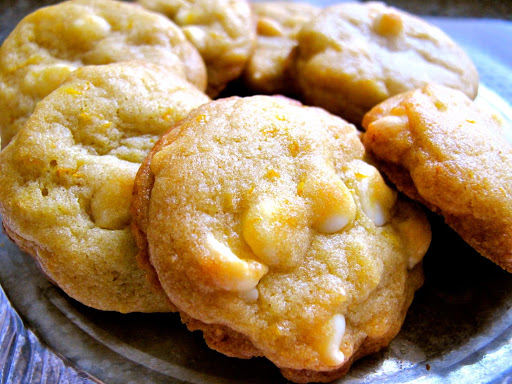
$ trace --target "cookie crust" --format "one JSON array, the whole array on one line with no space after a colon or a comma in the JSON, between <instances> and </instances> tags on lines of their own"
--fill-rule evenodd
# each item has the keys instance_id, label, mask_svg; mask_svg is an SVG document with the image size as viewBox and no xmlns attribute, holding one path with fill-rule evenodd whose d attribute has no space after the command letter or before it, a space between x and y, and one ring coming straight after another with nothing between
<instances>
[{"instance_id":1,"label":"cookie crust","mask_svg":"<svg viewBox=\"0 0 512 384\"><path fill-rule=\"evenodd\" d=\"M206 70L203 60L195 48L188 41L179 27L163 16L126 2L110 0L72 0L39 9L23 19L5 40L0 48L0 108L3 112L0 116L0 128L2 136L2 146L5 147L30 116L38 102L61 84L72 71L84 65L99 65L132 60L143 60L165 66L188 80L202 90L206 89Z\"/></svg>"},{"instance_id":2,"label":"cookie crust","mask_svg":"<svg viewBox=\"0 0 512 384\"><path fill-rule=\"evenodd\" d=\"M421 261L430 241L430 228L423 214L417 207L396 198L375 169L362 159L364 152L355 127L318 108L306 107L282 97L254 97L221 99L200 107L179 123L158 142L138 172L132 210L136 227L135 235L143 237L141 255L147 258L169 298L178 308L189 328L202 330L209 345L222 353L243 358L263 355L280 367L285 375L298 381L309 379L329 380L342 375L362 345L361 353L385 346L399 329L414 292L422 283ZM363 203L368 190L382 204L389 197L388 213L381 217ZM352 207L357 212L346 230L333 228L329 219L332 212L351 215ZM353 275L349 273L352 257L364 267ZM276 212L270 215L270 231L258 225L267 219L268 212ZM252 220L251 211L261 209L259 214ZM276 246L272 249L265 246L267 239ZM308 196L309 181L316 185ZM408 231L417 228L416 237Z\"/></svg>"},{"instance_id":3,"label":"cookie crust","mask_svg":"<svg viewBox=\"0 0 512 384\"><path fill-rule=\"evenodd\" d=\"M408 196L422 203L445 218L446 222L470 245L483 255L510 272L512 267L512 175L508 165L512 159L512 148L503 133L503 121L497 116L482 109L461 92L438 85L428 85L420 89L396 96L373 108L364 118L363 125L366 130L363 140L365 147L393 183Z\"/></svg>"},{"instance_id":4,"label":"cookie crust","mask_svg":"<svg viewBox=\"0 0 512 384\"><path fill-rule=\"evenodd\" d=\"M163 292L153 288L136 262L137 248L130 229L131 218L129 208L134 178L140 164L160 135L195 107L210 99L179 75L162 67L143 62L128 62L101 66L83 67L74 72L65 83L39 103L34 113L16 137L0 154L0 211L6 233L25 251L32 255L46 276L70 296L82 303L97 309L124 312L166 312L174 309Z\"/></svg>"},{"instance_id":5,"label":"cookie crust","mask_svg":"<svg viewBox=\"0 0 512 384\"><path fill-rule=\"evenodd\" d=\"M379 2L348 2L327 7L300 30L299 37L299 53L296 60L297 80L305 103L322 107L358 125L364 114L377 104L394 95L423 86L428 83L433 82L459 89L473 99L476 97L479 83L477 70L467 54L447 35L438 28L415 16Z\"/></svg>"},{"instance_id":6,"label":"cookie crust","mask_svg":"<svg viewBox=\"0 0 512 384\"><path fill-rule=\"evenodd\" d=\"M257 21L257 39L255 49L248 62L243 74L244 83L253 93L274 94L281 94L291 96L298 94L294 65L298 44L297 38L301 27L320 12L320 8L307 3L295 2L258 2L251 5Z\"/></svg>"},{"instance_id":7,"label":"cookie crust","mask_svg":"<svg viewBox=\"0 0 512 384\"><path fill-rule=\"evenodd\" d=\"M238 78L252 53L255 41L256 29L249 2L245 0L191 0L187 1L175 0L138 0L138 3L148 9L164 14L181 27L189 41L198 49L206 65L208 82L206 93L214 99L226 86L230 82Z\"/></svg>"}]
</instances>

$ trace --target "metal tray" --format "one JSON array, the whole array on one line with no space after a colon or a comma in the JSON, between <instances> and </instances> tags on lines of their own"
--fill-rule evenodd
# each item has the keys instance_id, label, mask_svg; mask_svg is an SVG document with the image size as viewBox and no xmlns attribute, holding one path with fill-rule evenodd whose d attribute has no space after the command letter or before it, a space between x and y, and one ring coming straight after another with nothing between
<instances>
[{"instance_id":1,"label":"metal tray","mask_svg":"<svg viewBox=\"0 0 512 384\"><path fill-rule=\"evenodd\" d=\"M0 312L0 383L93 383L102 382L114 384L145 383L285 383L276 368L264 359L241 360L229 358L207 349L199 333L188 333L176 314L122 314L97 311L75 302L44 278L28 255L24 254L2 234L0 238ZM425 285L418 291L401 331L389 347L374 355L359 360L339 383L512 383L512 276L480 256L468 246L436 216L432 215L433 243L424 261L426 278ZM499 111L512 124L512 23L498 20L429 18L461 44L472 57L480 72L482 84L478 99ZM7 1L0 6L0 41L4 38L22 16L38 6L56 1L29 1ZM512 142L512 128L507 132Z\"/></svg>"}]
</instances>

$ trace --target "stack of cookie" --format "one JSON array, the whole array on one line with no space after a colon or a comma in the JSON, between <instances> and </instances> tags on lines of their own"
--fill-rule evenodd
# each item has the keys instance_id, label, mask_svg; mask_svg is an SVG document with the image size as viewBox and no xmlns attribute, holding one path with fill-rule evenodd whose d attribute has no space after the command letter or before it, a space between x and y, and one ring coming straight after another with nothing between
<instances>
[{"instance_id":1,"label":"stack of cookie","mask_svg":"<svg viewBox=\"0 0 512 384\"><path fill-rule=\"evenodd\" d=\"M416 290L423 284L422 260L431 242L430 226L420 204L440 214L475 250L512 272L512 176L506 171L512 150L502 133L501 120L475 106L479 75L467 55L446 34L418 18L380 3L345 3L322 9L301 3L248 3L244 0L140 0L140 5L106 0L72 0L36 11L21 22L0 47L0 124L3 149L0 153L0 209L5 233L23 250L32 255L44 274L71 297L95 309L122 312L178 312L190 330L201 330L209 347L239 359L263 355L279 367L285 377L295 382L330 381L344 375L355 360L385 347L399 331ZM247 96L226 95L235 88Z\"/></svg>"}]
</instances>

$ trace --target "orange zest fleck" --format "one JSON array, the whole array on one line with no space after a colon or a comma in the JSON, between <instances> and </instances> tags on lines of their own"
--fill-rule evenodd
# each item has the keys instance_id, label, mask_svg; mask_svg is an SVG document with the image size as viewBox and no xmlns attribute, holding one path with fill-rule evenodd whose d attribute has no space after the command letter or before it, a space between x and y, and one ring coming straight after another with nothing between
<instances>
[{"instance_id":1,"label":"orange zest fleck","mask_svg":"<svg viewBox=\"0 0 512 384\"><path fill-rule=\"evenodd\" d=\"M293 157L296 157L298 154L300 150L299 146L297 142L292 142L291 144L290 142L289 148L290 152Z\"/></svg>"},{"instance_id":2,"label":"orange zest fleck","mask_svg":"<svg viewBox=\"0 0 512 384\"><path fill-rule=\"evenodd\" d=\"M270 169L265 176L266 178L271 179L280 177L280 174L276 171L274 169Z\"/></svg>"}]
</instances>

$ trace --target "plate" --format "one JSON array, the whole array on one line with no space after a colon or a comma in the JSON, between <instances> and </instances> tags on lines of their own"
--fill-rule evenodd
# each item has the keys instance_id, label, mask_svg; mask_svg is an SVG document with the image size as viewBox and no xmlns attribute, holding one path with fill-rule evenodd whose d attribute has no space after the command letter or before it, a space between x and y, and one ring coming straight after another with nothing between
<instances>
[{"instance_id":1,"label":"plate","mask_svg":"<svg viewBox=\"0 0 512 384\"><path fill-rule=\"evenodd\" d=\"M71 299L45 279L29 255L22 253L3 233L0 237L0 323L0 383L93 383L102 382L114 384L145 383L285 383L278 370L265 359L240 360L226 357L207 348L200 333L189 333L175 314L120 314L93 310ZM426 282L416 295L401 331L387 348L376 354L357 361L346 376L338 381L344 383L512 383L512 276L479 255L462 241L438 216L430 215L433 232L433 242L424 260ZM477 100L502 114L512 127L512 60L508 47L512 46L512 23L499 20L428 18L457 40L472 57L480 72L482 84ZM45 2L12 1L0 6L0 39L4 38L20 17ZM506 132L512 142L512 128ZM504 38L495 39L498 34Z\"/></svg>"}]
</instances>

